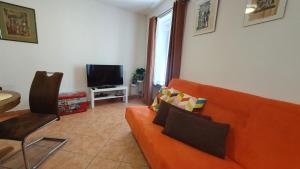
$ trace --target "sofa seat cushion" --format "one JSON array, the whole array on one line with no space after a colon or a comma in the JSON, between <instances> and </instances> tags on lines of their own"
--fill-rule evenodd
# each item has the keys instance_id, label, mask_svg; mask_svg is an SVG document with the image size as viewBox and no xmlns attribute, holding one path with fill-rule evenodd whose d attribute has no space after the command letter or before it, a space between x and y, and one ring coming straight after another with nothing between
<instances>
[{"instance_id":1,"label":"sofa seat cushion","mask_svg":"<svg viewBox=\"0 0 300 169\"><path fill-rule=\"evenodd\" d=\"M136 138L152 169L181 169L185 168L194 169L244 169L233 161L228 158L224 160L218 158L196 149L181 142L164 135L160 132L164 129L160 126L152 123L155 113L145 106L139 106L137 107L128 107L126 113L126 118L128 122L132 129L133 134Z\"/></svg>"},{"instance_id":2,"label":"sofa seat cushion","mask_svg":"<svg viewBox=\"0 0 300 169\"><path fill-rule=\"evenodd\" d=\"M156 112L155 112L146 106L131 106L126 108L126 115L125 113L126 118L134 136L137 138L135 139L139 139L139 135L141 131L141 130L140 126L143 124L153 124L151 120L150 122L149 119L154 119Z\"/></svg>"}]
</instances>

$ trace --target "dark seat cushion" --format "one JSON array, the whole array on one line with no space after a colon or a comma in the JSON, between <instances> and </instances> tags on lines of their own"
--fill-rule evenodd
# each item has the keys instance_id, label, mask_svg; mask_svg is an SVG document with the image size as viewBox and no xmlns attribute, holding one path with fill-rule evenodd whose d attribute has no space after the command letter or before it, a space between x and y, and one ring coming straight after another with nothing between
<instances>
[{"instance_id":1,"label":"dark seat cushion","mask_svg":"<svg viewBox=\"0 0 300 169\"><path fill-rule=\"evenodd\" d=\"M197 116L201 118L203 118L207 120L211 120L211 117L207 116L199 115L192 112L190 112L186 110L184 110L173 105L164 101L161 101L161 102L159 106L159 110L158 110L156 115L153 121L153 123L155 123L156 124L164 127L169 113L169 111L171 108L179 110L181 110L181 112L184 112L192 115Z\"/></svg>"},{"instance_id":2,"label":"dark seat cushion","mask_svg":"<svg viewBox=\"0 0 300 169\"><path fill-rule=\"evenodd\" d=\"M0 139L6 139L13 140L22 141L25 137L41 127L54 120L58 119L58 116L54 114L43 114L31 113L27 113L20 116L1 122L0 123Z\"/></svg>"},{"instance_id":3,"label":"dark seat cushion","mask_svg":"<svg viewBox=\"0 0 300 169\"><path fill-rule=\"evenodd\" d=\"M225 157L225 144L227 135L229 128L229 124L223 124L217 123L210 121L204 119L184 112L179 109L175 109L171 108L166 122L165 128L162 133L167 135L173 138L183 142L205 152L218 157L223 158Z\"/></svg>"}]
</instances>

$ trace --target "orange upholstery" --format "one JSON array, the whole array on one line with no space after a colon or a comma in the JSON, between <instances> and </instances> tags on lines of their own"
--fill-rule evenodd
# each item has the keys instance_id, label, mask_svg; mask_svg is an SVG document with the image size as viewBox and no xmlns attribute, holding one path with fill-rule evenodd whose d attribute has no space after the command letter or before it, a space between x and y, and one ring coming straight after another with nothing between
<instances>
[{"instance_id":1,"label":"orange upholstery","mask_svg":"<svg viewBox=\"0 0 300 169\"><path fill-rule=\"evenodd\" d=\"M186 168L193 169L300 169L300 106L293 104L267 99L252 95L220 88L216 87L199 84L183 80L176 79L171 81L169 86L193 96L207 98L208 100L204 108L200 113L211 116L214 121L229 123L231 126L227 142L227 156L225 160L220 159L200 151L164 135L161 132L163 128L152 123L155 113L145 106L128 107L126 111L126 118L131 128L133 133L145 155L152 169L182 169Z\"/></svg>"},{"instance_id":2,"label":"orange upholstery","mask_svg":"<svg viewBox=\"0 0 300 169\"><path fill-rule=\"evenodd\" d=\"M256 110L251 113L247 127L247 131L246 136L244 140L245 147L244 152L237 156L237 160L245 166L250 169L254 168L257 169L300 169L300 110L299 106L275 101L268 100L263 104Z\"/></svg>"},{"instance_id":3,"label":"orange upholstery","mask_svg":"<svg viewBox=\"0 0 300 169\"><path fill-rule=\"evenodd\" d=\"M152 169L186 169L184 168L193 169L234 169L243 169L230 159L223 160L213 156L209 155L173 139L160 133L163 129L161 126L152 124L152 121L156 113L145 106L141 106L139 107L128 107L126 111L126 118L128 121L133 133L144 153L147 159L150 164Z\"/></svg>"}]
</instances>

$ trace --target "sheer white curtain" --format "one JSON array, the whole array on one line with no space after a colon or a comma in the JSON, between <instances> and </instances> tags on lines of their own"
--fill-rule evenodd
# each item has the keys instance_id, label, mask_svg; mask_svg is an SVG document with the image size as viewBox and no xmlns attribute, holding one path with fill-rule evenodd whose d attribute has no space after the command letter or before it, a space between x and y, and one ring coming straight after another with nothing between
<instances>
[{"instance_id":1,"label":"sheer white curtain","mask_svg":"<svg viewBox=\"0 0 300 169\"><path fill-rule=\"evenodd\" d=\"M170 12L163 16L158 18L157 22L156 39L155 54L154 73L153 81L154 85L161 85L161 86L165 85L166 79L166 75L168 58L169 46L171 29L172 21L172 11L170 11Z\"/></svg>"}]
</instances>

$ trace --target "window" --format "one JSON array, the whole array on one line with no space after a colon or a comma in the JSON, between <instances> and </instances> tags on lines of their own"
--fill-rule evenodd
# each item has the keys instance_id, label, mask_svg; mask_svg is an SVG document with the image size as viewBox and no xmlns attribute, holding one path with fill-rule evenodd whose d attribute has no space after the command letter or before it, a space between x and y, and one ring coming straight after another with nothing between
<instances>
[{"instance_id":1,"label":"window","mask_svg":"<svg viewBox=\"0 0 300 169\"><path fill-rule=\"evenodd\" d=\"M169 46L171 29L172 21L172 11L171 11L166 14L160 17L158 17L157 23L156 36L155 57L154 70L154 74L153 81L154 85L161 85L161 86L165 85L166 79L167 68L168 60Z\"/></svg>"}]
</instances>

